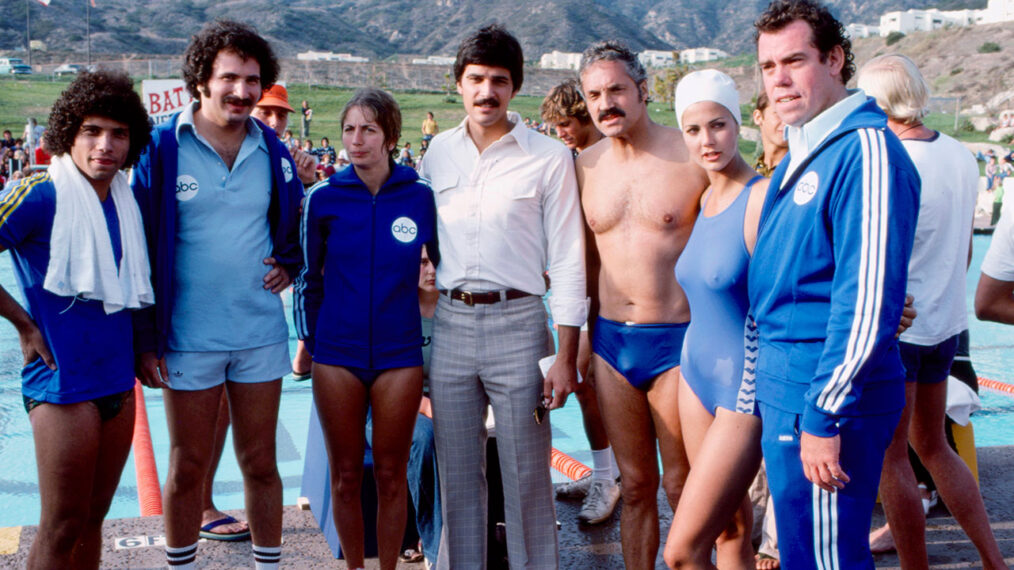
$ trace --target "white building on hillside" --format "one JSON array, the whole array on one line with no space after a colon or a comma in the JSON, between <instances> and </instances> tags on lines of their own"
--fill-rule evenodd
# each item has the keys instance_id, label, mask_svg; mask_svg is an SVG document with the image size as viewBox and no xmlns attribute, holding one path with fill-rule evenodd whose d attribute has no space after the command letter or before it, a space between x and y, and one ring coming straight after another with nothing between
<instances>
[{"instance_id":1,"label":"white building on hillside","mask_svg":"<svg viewBox=\"0 0 1014 570\"><path fill-rule=\"evenodd\" d=\"M364 63L369 61L369 59L361 56L354 56L348 53L321 52L313 51L302 52L297 54L297 60L304 61L327 61L350 62Z\"/></svg>"},{"instance_id":2,"label":"white building on hillside","mask_svg":"<svg viewBox=\"0 0 1014 570\"><path fill-rule=\"evenodd\" d=\"M555 50L551 52L543 54L540 59L540 67L544 69L567 69L576 70L579 68L581 60L581 53L563 52Z\"/></svg>"},{"instance_id":3,"label":"white building on hillside","mask_svg":"<svg viewBox=\"0 0 1014 570\"><path fill-rule=\"evenodd\" d=\"M660 68L674 66L675 60L672 51L658 50L644 50L638 54L638 60L646 67Z\"/></svg>"},{"instance_id":4,"label":"white building on hillside","mask_svg":"<svg viewBox=\"0 0 1014 570\"><path fill-rule=\"evenodd\" d=\"M411 62L414 65L424 65L447 66L455 64L455 58L446 56L434 56L432 55L425 58L420 58L412 59Z\"/></svg>"},{"instance_id":5,"label":"white building on hillside","mask_svg":"<svg viewBox=\"0 0 1014 570\"><path fill-rule=\"evenodd\" d=\"M680 63L698 63L718 60L729 57L728 53L718 49L705 47L687 49L679 51Z\"/></svg>"},{"instance_id":6,"label":"white building on hillside","mask_svg":"<svg viewBox=\"0 0 1014 570\"><path fill-rule=\"evenodd\" d=\"M989 0L986 10L981 10L982 16L981 23L996 23L1001 22L1014 21L1014 0Z\"/></svg>"},{"instance_id":7,"label":"white building on hillside","mask_svg":"<svg viewBox=\"0 0 1014 570\"><path fill-rule=\"evenodd\" d=\"M873 36L880 36L879 28L876 26L854 23L846 25L846 32L850 38L867 38Z\"/></svg>"},{"instance_id":8,"label":"white building on hillside","mask_svg":"<svg viewBox=\"0 0 1014 570\"><path fill-rule=\"evenodd\" d=\"M880 36L886 36L893 32L898 32L906 34L916 31L930 31L947 27L963 27L977 24L982 11L974 10L940 11L936 9L922 10L911 9L906 11L894 11L883 14L880 19L879 32Z\"/></svg>"}]
</instances>

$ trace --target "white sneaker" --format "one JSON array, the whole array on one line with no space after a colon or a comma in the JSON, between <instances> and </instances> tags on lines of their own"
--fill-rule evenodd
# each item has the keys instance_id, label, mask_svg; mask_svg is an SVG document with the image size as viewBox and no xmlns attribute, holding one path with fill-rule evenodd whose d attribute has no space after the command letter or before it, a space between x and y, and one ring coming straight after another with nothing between
<instances>
[{"instance_id":1,"label":"white sneaker","mask_svg":"<svg viewBox=\"0 0 1014 570\"><path fill-rule=\"evenodd\" d=\"M600 523L610 518L621 495L620 487L616 482L608 480L597 480L592 483L578 516L579 522L586 524L595 524Z\"/></svg>"},{"instance_id":2,"label":"white sneaker","mask_svg":"<svg viewBox=\"0 0 1014 570\"><path fill-rule=\"evenodd\" d=\"M556 487L554 496L558 499L572 499L570 500L584 499L587 495L592 484L592 478L590 473L577 480L568 482Z\"/></svg>"}]
</instances>

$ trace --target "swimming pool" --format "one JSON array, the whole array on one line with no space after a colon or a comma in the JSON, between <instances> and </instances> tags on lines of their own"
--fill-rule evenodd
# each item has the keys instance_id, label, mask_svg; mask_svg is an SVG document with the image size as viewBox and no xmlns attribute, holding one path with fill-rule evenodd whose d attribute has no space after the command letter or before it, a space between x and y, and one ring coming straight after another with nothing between
<instances>
[{"instance_id":1,"label":"swimming pool","mask_svg":"<svg viewBox=\"0 0 1014 570\"><path fill-rule=\"evenodd\" d=\"M0 527L37 524L39 504L33 441L28 418L23 409L20 391L20 372L22 359L16 332L5 320L0 325L0 506ZM299 496L309 412L312 401L310 382L284 381L277 433L278 464L284 487L284 504L294 504ZM980 376L1014 384L1010 363L1014 355L1014 327L977 321L970 313L972 357L976 371ZM1014 398L982 389L983 410L974 415L977 446L1014 445ZM556 448L587 464L592 461L583 430L579 408L575 398L570 398L566 406L552 414L553 443ZM230 438L215 481L215 502L220 509L243 508L242 479L234 458ZM159 390L146 390L145 395L158 471L163 481L168 468L168 440L163 399ZM133 459L130 455L109 514L109 518L137 517L139 512ZM975 236L973 262L968 278L968 306L972 307L972 300L981 262L989 242L989 236ZM0 255L0 284L19 298L9 255ZM294 351L295 337L290 324L290 340ZM564 481L563 475L554 472L554 481ZM287 292L284 297L287 308L291 303L291 297Z\"/></svg>"}]
</instances>

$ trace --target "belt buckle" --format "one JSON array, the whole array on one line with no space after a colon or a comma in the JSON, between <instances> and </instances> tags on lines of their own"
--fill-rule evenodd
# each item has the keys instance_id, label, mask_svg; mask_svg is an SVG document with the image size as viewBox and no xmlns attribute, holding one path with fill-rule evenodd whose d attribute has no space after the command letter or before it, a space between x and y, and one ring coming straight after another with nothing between
<instances>
[{"instance_id":1,"label":"belt buckle","mask_svg":"<svg viewBox=\"0 0 1014 570\"><path fill-rule=\"evenodd\" d=\"M468 306L474 306L474 302L472 294L470 291L461 291L461 301Z\"/></svg>"}]
</instances>

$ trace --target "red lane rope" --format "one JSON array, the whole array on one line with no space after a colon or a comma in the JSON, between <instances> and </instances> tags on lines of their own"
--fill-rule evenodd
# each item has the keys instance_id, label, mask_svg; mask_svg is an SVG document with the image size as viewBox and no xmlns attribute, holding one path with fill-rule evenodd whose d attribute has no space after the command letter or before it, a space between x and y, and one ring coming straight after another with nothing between
<instances>
[{"instance_id":1,"label":"red lane rope","mask_svg":"<svg viewBox=\"0 0 1014 570\"><path fill-rule=\"evenodd\" d=\"M149 516L162 515L162 498L149 425L143 392L143 387L140 382L136 380L134 390L136 407L133 440L133 448L139 505L141 516Z\"/></svg>"},{"instance_id":2,"label":"red lane rope","mask_svg":"<svg viewBox=\"0 0 1014 570\"><path fill-rule=\"evenodd\" d=\"M1003 392L1014 396L1014 385L1003 382L981 377L979 377L978 382L980 386L993 390Z\"/></svg>"},{"instance_id":3,"label":"red lane rope","mask_svg":"<svg viewBox=\"0 0 1014 570\"><path fill-rule=\"evenodd\" d=\"M551 451L551 464L553 468L565 475L571 479L576 480L588 475L593 471L590 468L566 454L554 448Z\"/></svg>"}]
</instances>

